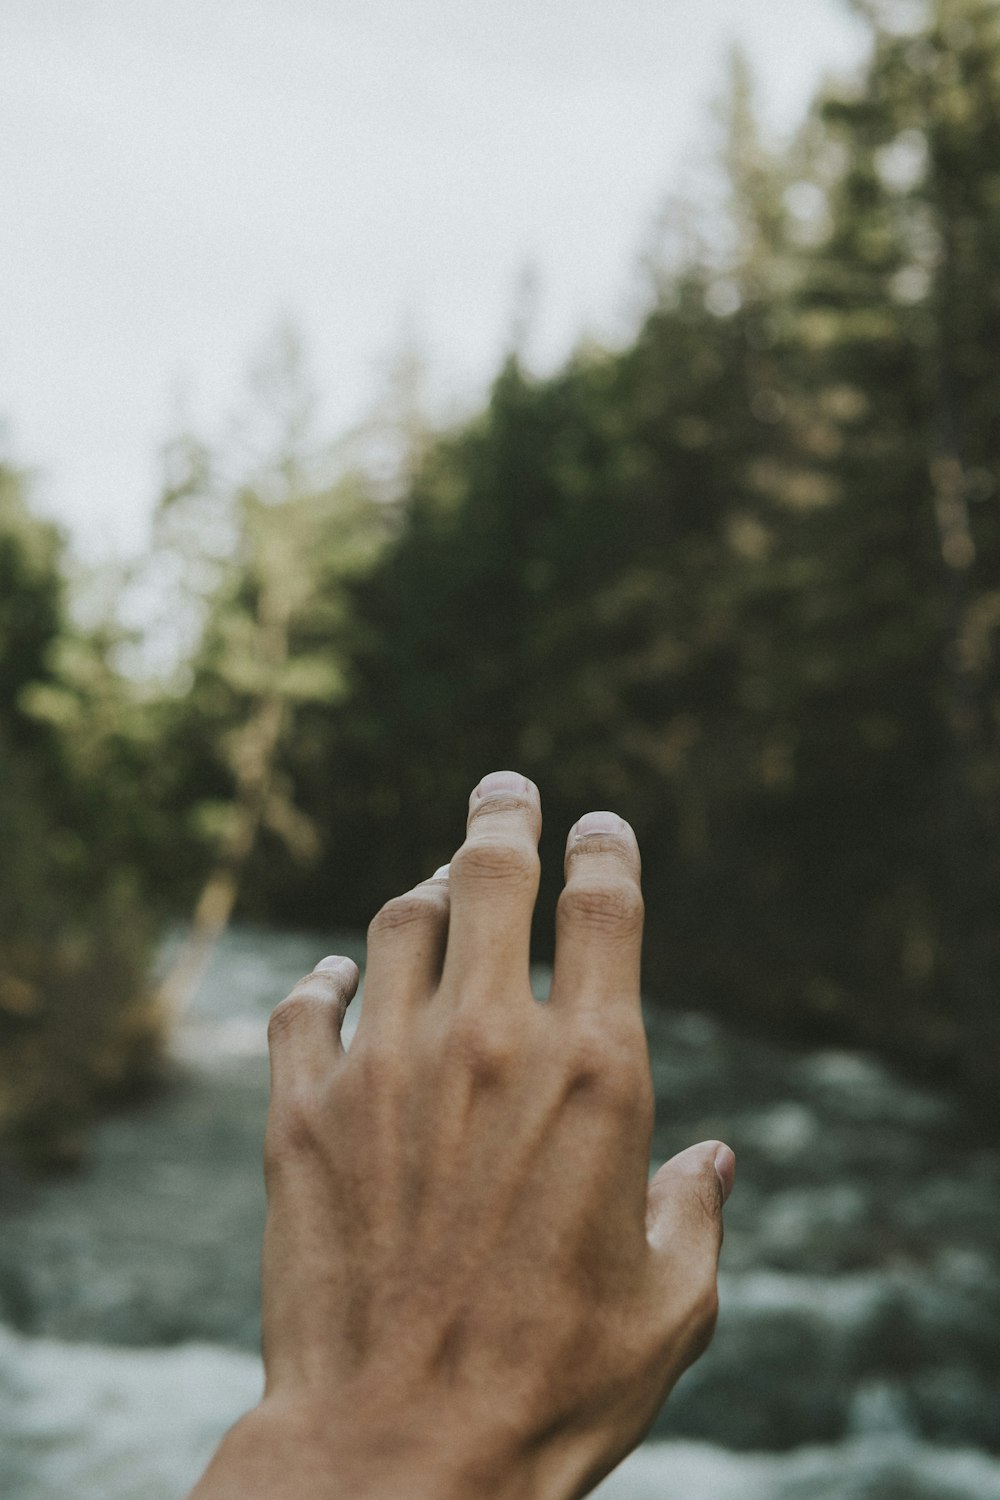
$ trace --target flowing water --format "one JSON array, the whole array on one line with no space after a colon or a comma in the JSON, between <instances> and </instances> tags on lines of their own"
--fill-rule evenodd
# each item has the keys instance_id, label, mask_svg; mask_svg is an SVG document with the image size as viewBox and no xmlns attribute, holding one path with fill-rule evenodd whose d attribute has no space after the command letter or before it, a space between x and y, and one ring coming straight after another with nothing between
<instances>
[{"instance_id":1,"label":"flowing water","mask_svg":"<svg viewBox=\"0 0 1000 1500\"><path fill-rule=\"evenodd\" d=\"M720 1136L737 1149L740 1177L727 1211L718 1333L708 1354L680 1383L648 1442L599 1491L611 1500L1000 1500L1000 1150L979 1140L954 1100L907 1083L866 1055L849 1051L787 1052L753 1041L699 1013L649 1011L658 1106L657 1160L697 1139ZM265 1027L269 1006L326 951L361 952L357 940L243 930L226 936L177 1045L177 1081L160 1099L99 1127L91 1169L74 1177L35 1183L9 1176L0 1182L0 1486L2 1500L181 1500L223 1431L259 1394L258 1247L263 1208L259 1161L267 1082Z\"/></svg>"}]
</instances>

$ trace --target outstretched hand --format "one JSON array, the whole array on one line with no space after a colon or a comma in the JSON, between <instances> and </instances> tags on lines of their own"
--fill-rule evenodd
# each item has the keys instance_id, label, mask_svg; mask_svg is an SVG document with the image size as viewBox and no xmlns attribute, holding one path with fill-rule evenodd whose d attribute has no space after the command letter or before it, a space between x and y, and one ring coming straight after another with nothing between
<instances>
[{"instance_id":1,"label":"outstretched hand","mask_svg":"<svg viewBox=\"0 0 1000 1500\"><path fill-rule=\"evenodd\" d=\"M722 1208L736 1166L730 1149L714 1141L689 1148L646 1180L654 1102L639 999L642 907L639 851L631 827L613 813L588 813L569 834L550 1000L535 1001L529 983L529 936L539 874L540 803L534 784L513 772L487 776L470 798L467 838L447 868L385 906L370 926L364 1009L348 1054L339 1035L359 974L349 959L326 958L274 1011L271 1021L272 1096L265 1151L268 1209L263 1258L264 1398L228 1435L191 1500L442 1500L516 1496L563 1500L584 1495L640 1440L679 1374L705 1349L714 1325Z\"/></svg>"}]
</instances>

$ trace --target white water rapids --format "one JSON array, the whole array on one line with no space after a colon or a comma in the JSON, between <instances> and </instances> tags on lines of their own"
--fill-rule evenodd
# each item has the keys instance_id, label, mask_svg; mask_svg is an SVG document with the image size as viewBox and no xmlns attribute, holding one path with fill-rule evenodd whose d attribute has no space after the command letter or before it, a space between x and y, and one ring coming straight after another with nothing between
<instances>
[{"instance_id":1,"label":"white water rapids","mask_svg":"<svg viewBox=\"0 0 1000 1500\"><path fill-rule=\"evenodd\" d=\"M658 1100L657 1157L708 1135L729 1139L739 1156L739 1183L727 1210L720 1321L713 1348L680 1384L648 1443L600 1488L603 1500L1000 1500L1000 1154L971 1135L955 1101L909 1084L863 1054L785 1052L739 1036L702 1015L650 1011L651 1045ZM0 1180L0 1492L1 1500L181 1500L224 1430L258 1395L257 1254L262 1202L258 1155L266 1100L264 1020L270 1006L317 957L351 943L245 930L228 935L178 1047L179 1081L162 1099L99 1127L91 1169L72 1178L35 1183L11 1176Z\"/></svg>"}]
</instances>

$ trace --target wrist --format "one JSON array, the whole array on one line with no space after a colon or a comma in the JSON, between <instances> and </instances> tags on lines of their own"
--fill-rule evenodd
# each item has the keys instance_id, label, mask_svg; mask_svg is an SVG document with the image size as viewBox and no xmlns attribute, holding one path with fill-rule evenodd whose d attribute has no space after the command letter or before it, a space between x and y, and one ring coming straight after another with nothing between
<instances>
[{"instance_id":1,"label":"wrist","mask_svg":"<svg viewBox=\"0 0 1000 1500\"><path fill-rule=\"evenodd\" d=\"M350 1411L343 1431L338 1432L327 1416L313 1414L307 1407L266 1398L229 1430L190 1500L322 1500L470 1500L562 1500L550 1490L544 1491L513 1454L499 1451L493 1443L476 1444L436 1424L435 1437L395 1429L374 1427Z\"/></svg>"}]
</instances>

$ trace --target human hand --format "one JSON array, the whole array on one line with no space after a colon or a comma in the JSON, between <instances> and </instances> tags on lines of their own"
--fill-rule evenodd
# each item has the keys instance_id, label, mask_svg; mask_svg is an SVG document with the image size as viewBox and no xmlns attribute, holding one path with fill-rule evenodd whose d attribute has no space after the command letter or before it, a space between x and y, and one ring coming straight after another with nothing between
<instances>
[{"instance_id":1,"label":"human hand","mask_svg":"<svg viewBox=\"0 0 1000 1500\"><path fill-rule=\"evenodd\" d=\"M537 1003L529 986L529 936L538 879L539 799L534 785L515 773L495 773L471 794L467 837L448 868L385 906L370 927L364 1010L348 1054L339 1030L359 975L350 960L327 959L275 1009L271 1020L272 1096L265 1151L268 1209L263 1261L265 1398L228 1436L191 1500L258 1497L262 1500L443 1500L510 1496L565 1500L584 1495L640 1440L676 1379L704 1348L714 1327L722 1210L736 1167L730 1148L709 1141L683 1152L646 1181L654 1103L639 997L642 910L638 849L631 828L612 813L588 813L569 835L550 1000Z\"/></svg>"}]
</instances>

